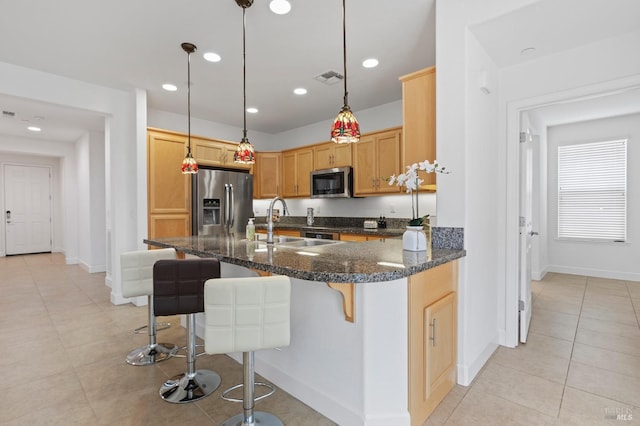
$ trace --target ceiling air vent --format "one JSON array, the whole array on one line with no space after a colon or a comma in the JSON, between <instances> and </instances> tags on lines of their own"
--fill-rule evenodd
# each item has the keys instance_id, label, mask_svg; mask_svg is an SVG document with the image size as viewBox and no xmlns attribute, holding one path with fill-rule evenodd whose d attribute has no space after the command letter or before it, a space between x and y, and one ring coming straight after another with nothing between
<instances>
[{"instance_id":1,"label":"ceiling air vent","mask_svg":"<svg viewBox=\"0 0 640 426\"><path fill-rule=\"evenodd\" d=\"M331 85L339 82L343 80L344 76L335 71L331 70L329 70L315 77L316 80L321 82L325 84Z\"/></svg>"},{"instance_id":2,"label":"ceiling air vent","mask_svg":"<svg viewBox=\"0 0 640 426\"><path fill-rule=\"evenodd\" d=\"M4 110L2 112L2 116L5 118L14 118L16 114L17 113L13 112Z\"/></svg>"}]
</instances>

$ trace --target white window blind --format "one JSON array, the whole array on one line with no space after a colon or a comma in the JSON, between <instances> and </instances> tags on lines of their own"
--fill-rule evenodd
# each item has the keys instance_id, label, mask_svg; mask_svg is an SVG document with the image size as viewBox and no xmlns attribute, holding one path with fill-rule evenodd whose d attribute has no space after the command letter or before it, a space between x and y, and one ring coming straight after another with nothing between
<instances>
[{"instance_id":1,"label":"white window blind","mask_svg":"<svg viewBox=\"0 0 640 426\"><path fill-rule=\"evenodd\" d=\"M626 241L626 209L627 139L558 146L558 239L580 239L610 241Z\"/></svg>"}]
</instances>

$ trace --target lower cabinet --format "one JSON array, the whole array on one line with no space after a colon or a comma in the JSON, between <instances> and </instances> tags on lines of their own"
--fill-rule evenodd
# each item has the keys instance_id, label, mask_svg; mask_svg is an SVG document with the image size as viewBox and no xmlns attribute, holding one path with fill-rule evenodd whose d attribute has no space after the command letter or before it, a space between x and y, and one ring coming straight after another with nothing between
<instances>
[{"instance_id":1,"label":"lower cabinet","mask_svg":"<svg viewBox=\"0 0 640 426\"><path fill-rule=\"evenodd\" d=\"M384 236L376 235L356 234L340 233L340 240L343 241L360 242L377 240L384 239Z\"/></svg>"},{"instance_id":2,"label":"lower cabinet","mask_svg":"<svg viewBox=\"0 0 640 426\"><path fill-rule=\"evenodd\" d=\"M456 384L457 320L457 303L458 261L453 261L409 277L409 292L408 296L409 314L409 407L412 426L422 425L429 415Z\"/></svg>"}]
</instances>

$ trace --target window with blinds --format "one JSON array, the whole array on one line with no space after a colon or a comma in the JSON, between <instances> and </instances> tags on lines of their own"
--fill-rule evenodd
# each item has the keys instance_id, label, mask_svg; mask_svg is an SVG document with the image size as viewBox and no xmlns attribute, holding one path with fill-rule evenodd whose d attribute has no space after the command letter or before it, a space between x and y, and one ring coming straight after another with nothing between
<instances>
[{"instance_id":1,"label":"window with blinds","mask_svg":"<svg viewBox=\"0 0 640 426\"><path fill-rule=\"evenodd\" d=\"M558 238L603 241L626 241L627 147L627 139L558 146Z\"/></svg>"}]
</instances>

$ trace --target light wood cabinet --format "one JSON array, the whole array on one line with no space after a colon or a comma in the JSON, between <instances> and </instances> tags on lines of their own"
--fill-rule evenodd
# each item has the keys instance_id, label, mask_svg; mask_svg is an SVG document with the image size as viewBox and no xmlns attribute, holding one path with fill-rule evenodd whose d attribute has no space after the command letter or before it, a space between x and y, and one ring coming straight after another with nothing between
<instances>
[{"instance_id":1,"label":"light wood cabinet","mask_svg":"<svg viewBox=\"0 0 640 426\"><path fill-rule=\"evenodd\" d=\"M234 154L238 145L226 142L192 136L191 140L192 146L192 152L195 159L199 165L208 166L250 170L253 166L249 164L240 164L234 162Z\"/></svg>"},{"instance_id":2,"label":"light wood cabinet","mask_svg":"<svg viewBox=\"0 0 640 426\"><path fill-rule=\"evenodd\" d=\"M361 242L378 240L386 238L386 237L378 235L355 234L344 233L340 233L340 241Z\"/></svg>"},{"instance_id":3,"label":"light wood cabinet","mask_svg":"<svg viewBox=\"0 0 640 426\"><path fill-rule=\"evenodd\" d=\"M458 262L452 261L409 277L408 307L409 315L409 406L412 426L421 426L429 415L456 384L457 320L457 302Z\"/></svg>"},{"instance_id":4,"label":"light wood cabinet","mask_svg":"<svg viewBox=\"0 0 640 426\"><path fill-rule=\"evenodd\" d=\"M388 180L391 175L396 175L404 171L400 163L402 128L395 128L378 132L370 133L362 136L359 142L353 145L354 173L354 195L359 196L400 193L400 188L394 185L389 185Z\"/></svg>"},{"instance_id":5,"label":"light wood cabinet","mask_svg":"<svg viewBox=\"0 0 640 426\"><path fill-rule=\"evenodd\" d=\"M299 149L284 151L282 155L283 166L282 171L283 175L282 180L282 197L310 197L310 174L313 169L313 149L310 147Z\"/></svg>"},{"instance_id":6,"label":"light wood cabinet","mask_svg":"<svg viewBox=\"0 0 640 426\"><path fill-rule=\"evenodd\" d=\"M436 72L435 67L430 67L401 77L403 98L403 136L402 159L402 168L417 162L427 160L433 162L436 158L436 85ZM436 187L436 173L420 175L426 181L421 185L421 189L434 191Z\"/></svg>"},{"instance_id":7,"label":"light wood cabinet","mask_svg":"<svg viewBox=\"0 0 640 426\"><path fill-rule=\"evenodd\" d=\"M315 145L313 149L314 165L314 170L319 170L340 167L345 167L352 166L352 144L338 144L331 142Z\"/></svg>"},{"instance_id":8,"label":"light wood cabinet","mask_svg":"<svg viewBox=\"0 0 640 426\"><path fill-rule=\"evenodd\" d=\"M149 130L147 136L148 188L148 238L175 236L187 236L191 234L191 176L182 174L180 168L183 159L186 153L186 136L180 134L155 130Z\"/></svg>"},{"instance_id":9,"label":"light wood cabinet","mask_svg":"<svg viewBox=\"0 0 640 426\"><path fill-rule=\"evenodd\" d=\"M254 166L254 198L265 198L269 199L280 195L282 154L278 152L256 152L256 162Z\"/></svg>"}]
</instances>

